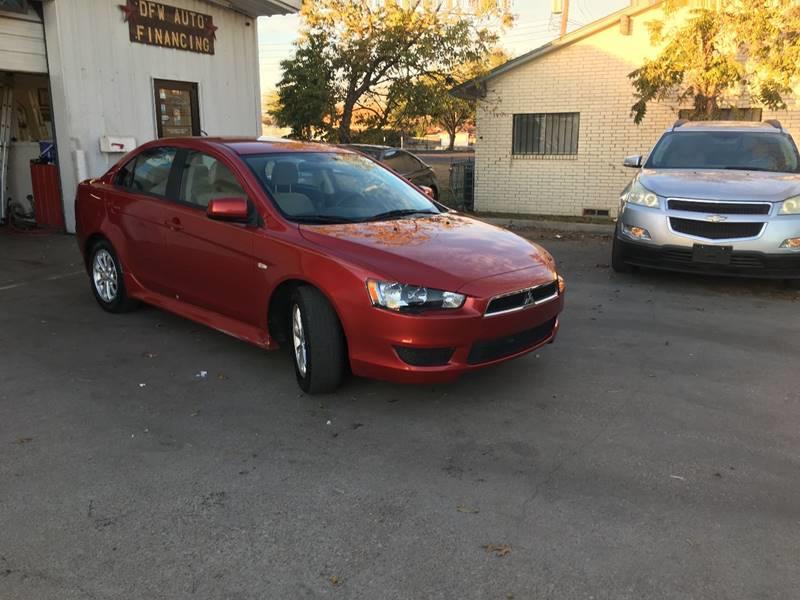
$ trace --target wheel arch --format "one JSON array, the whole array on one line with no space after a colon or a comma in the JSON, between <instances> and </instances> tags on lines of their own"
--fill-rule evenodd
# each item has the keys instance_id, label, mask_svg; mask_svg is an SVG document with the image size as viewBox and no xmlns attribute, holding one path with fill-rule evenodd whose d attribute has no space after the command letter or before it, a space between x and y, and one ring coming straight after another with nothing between
<instances>
[{"instance_id":1,"label":"wheel arch","mask_svg":"<svg viewBox=\"0 0 800 600\"><path fill-rule=\"evenodd\" d=\"M269 336L282 346L288 340L289 328L289 313L291 296L295 289L302 286L307 286L316 289L328 302L336 315L345 340L345 344L347 348L347 336L341 314L331 296L321 287L310 280L296 277L286 279L276 286L269 298L267 309L267 324Z\"/></svg>"}]
</instances>

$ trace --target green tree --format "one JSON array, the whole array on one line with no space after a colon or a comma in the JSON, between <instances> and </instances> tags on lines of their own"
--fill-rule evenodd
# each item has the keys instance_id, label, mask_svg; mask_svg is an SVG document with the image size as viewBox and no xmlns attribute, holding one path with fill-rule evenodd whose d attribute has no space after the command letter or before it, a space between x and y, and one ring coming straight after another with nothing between
<instances>
[{"instance_id":1,"label":"green tree","mask_svg":"<svg viewBox=\"0 0 800 600\"><path fill-rule=\"evenodd\" d=\"M333 66L324 39L314 35L306 37L304 44L298 47L294 57L281 62L282 77L278 84L277 96L270 108L270 113L279 127L291 127L291 136L300 139L309 139L317 137L329 138L331 129L335 126L336 108L335 90L332 83L333 75Z\"/></svg>"},{"instance_id":2,"label":"green tree","mask_svg":"<svg viewBox=\"0 0 800 600\"><path fill-rule=\"evenodd\" d=\"M636 99L630 113L637 124L644 120L649 102L668 100L694 103L693 119L712 119L725 98L745 90L757 101L772 110L786 108L785 98L800 78L800 6L789 0L720 0L699 3L701 8L690 8L691 2L673 0L666 3L664 19L648 23L652 43L661 46L660 53L630 74ZM690 10L688 18L673 19L681 9Z\"/></svg>"},{"instance_id":3,"label":"green tree","mask_svg":"<svg viewBox=\"0 0 800 600\"><path fill-rule=\"evenodd\" d=\"M508 55L500 49L495 49L479 60L457 65L445 77L429 76L421 77L409 94L406 106L406 113L422 118L428 117L432 123L447 132L449 140L448 150L453 150L457 133L475 122L476 101L453 96L450 91L453 87L480 76L509 59Z\"/></svg>"},{"instance_id":4,"label":"green tree","mask_svg":"<svg viewBox=\"0 0 800 600\"><path fill-rule=\"evenodd\" d=\"M343 143L350 142L355 113L380 106L375 97L400 89L424 75L446 74L456 65L478 60L496 43L497 35L492 25L510 24L510 16L500 2L483 0L473 3L469 14L440 0L385 0L381 3L356 0L316 0L304 3L301 12L301 35L294 58L283 63L283 81L279 88L281 113L287 117L284 122L298 132L308 133L323 123L336 130L336 138ZM388 121L388 115L374 115L378 121ZM304 102L302 107L290 106L297 101ZM312 102L305 102L310 94Z\"/></svg>"}]
</instances>

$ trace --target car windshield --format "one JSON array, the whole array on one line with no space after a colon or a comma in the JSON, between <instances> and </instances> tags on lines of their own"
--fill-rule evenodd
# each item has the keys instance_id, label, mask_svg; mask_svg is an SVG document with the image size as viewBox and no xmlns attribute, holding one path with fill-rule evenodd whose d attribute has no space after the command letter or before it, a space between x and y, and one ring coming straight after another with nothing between
<instances>
[{"instance_id":1,"label":"car windshield","mask_svg":"<svg viewBox=\"0 0 800 600\"><path fill-rule=\"evenodd\" d=\"M422 193L385 168L362 155L340 152L293 153L252 155L243 157L282 213L291 221L307 223L340 223L409 218L441 213L440 208Z\"/></svg>"},{"instance_id":2,"label":"car windshield","mask_svg":"<svg viewBox=\"0 0 800 600\"><path fill-rule=\"evenodd\" d=\"M800 163L797 150L790 137L782 133L726 131L702 132L671 132L664 135L654 148L645 166L654 169L721 169L800 173Z\"/></svg>"}]
</instances>

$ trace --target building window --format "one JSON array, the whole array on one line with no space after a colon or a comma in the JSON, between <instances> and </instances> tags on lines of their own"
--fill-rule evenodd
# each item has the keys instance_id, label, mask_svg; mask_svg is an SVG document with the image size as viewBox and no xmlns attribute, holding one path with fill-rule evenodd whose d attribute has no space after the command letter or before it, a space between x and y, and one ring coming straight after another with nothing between
<instances>
[{"instance_id":1,"label":"building window","mask_svg":"<svg viewBox=\"0 0 800 600\"><path fill-rule=\"evenodd\" d=\"M26 0L0 0L0 11L9 11L14 12L27 13L28 9Z\"/></svg>"},{"instance_id":2,"label":"building window","mask_svg":"<svg viewBox=\"0 0 800 600\"><path fill-rule=\"evenodd\" d=\"M748 121L760 122L762 119L762 108L719 108L713 115L712 120ZM678 115L678 119L694 120L692 117L695 109L680 109Z\"/></svg>"},{"instance_id":3,"label":"building window","mask_svg":"<svg viewBox=\"0 0 800 600\"><path fill-rule=\"evenodd\" d=\"M580 113L571 112L569 113L549 113L515 114L513 120L512 153L516 155L576 155L578 151L578 142L580 118Z\"/></svg>"},{"instance_id":4,"label":"building window","mask_svg":"<svg viewBox=\"0 0 800 600\"><path fill-rule=\"evenodd\" d=\"M155 79L154 83L157 133L159 138L197 136L201 135L199 112L198 89L197 83L161 80Z\"/></svg>"}]
</instances>

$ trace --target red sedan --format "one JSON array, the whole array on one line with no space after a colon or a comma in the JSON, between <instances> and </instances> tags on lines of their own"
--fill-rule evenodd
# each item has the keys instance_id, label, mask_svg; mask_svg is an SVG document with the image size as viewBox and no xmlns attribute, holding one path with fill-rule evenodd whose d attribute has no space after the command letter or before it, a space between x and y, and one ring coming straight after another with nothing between
<instances>
[{"instance_id":1,"label":"red sedan","mask_svg":"<svg viewBox=\"0 0 800 600\"><path fill-rule=\"evenodd\" d=\"M152 141L129 154L102 177L80 183L76 201L78 239L97 302L108 312L124 312L145 301L264 348L290 347L299 386L310 394L336 390L348 369L357 375L401 382L430 382L451 380L463 372L520 356L554 340L565 291L552 257L543 248L509 232L448 210L433 201L421 190L369 158L346 149L293 142L268 142L245 139L190 138Z\"/></svg>"}]
</instances>

